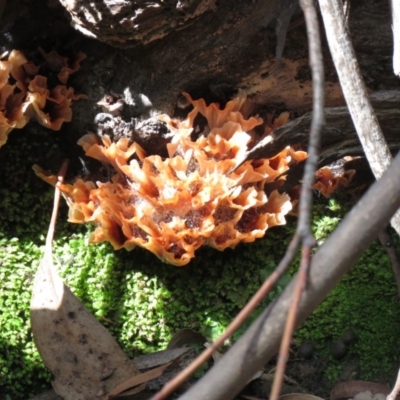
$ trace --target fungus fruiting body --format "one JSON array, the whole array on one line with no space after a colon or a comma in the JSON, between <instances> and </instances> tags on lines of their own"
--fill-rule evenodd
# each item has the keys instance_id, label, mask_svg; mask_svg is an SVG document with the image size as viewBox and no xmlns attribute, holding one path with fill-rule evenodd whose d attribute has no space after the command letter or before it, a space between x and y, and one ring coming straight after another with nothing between
<instances>
[{"instance_id":1,"label":"fungus fruiting body","mask_svg":"<svg viewBox=\"0 0 400 400\"><path fill-rule=\"evenodd\" d=\"M341 186L347 186L350 182L352 178L355 173L355 170L350 170L343 172L339 174L335 174L329 167L323 167L316 172L316 182L314 188L322 193L325 197L329 197L333 192Z\"/></svg>"},{"instance_id":2,"label":"fungus fruiting body","mask_svg":"<svg viewBox=\"0 0 400 400\"><path fill-rule=\"evenodd\" d=\"M80 53L77 62L68 71L64 66L62 70L62 81L63 85L58 85L52 88L48 88L47 78L41 75L38 75L39 67L29 62L23 54L19 51L13 50L9 55L7 60L0 60L0 147L6 143L9 133L16 128L23 128L30 119L34 118L42 125L53 130L59 130L64 122L70 122L72 117L71 104L73 101L87 96L75 94L73 88L65 86L68 75L76 71L79 67L79 62L83 59L84 55ZM54 57L55 52L50 53Z\"/></svg>"},{"instance_id":3,"label":"fungus fruiting body","mask_svg":"<svg viewBox=\"0 0 400 400\"><path fill-rule=\"evenodd\" d=\"M262 119L257 117L245 118L240 111L245 99L238 98L228 102L223 110L216 104L207 105L203 100L193 100L189 95L184 94L194 108L182 122L164 115L159 118L167 124L172 134L171 142L167 144L168 158L163 158L157 155L147 156L142 148L128 138L121 138L114 142L106 135L99 137L92 133L85 134L78 142L87 155L102 162L110 173L110 179L106 182L77 179L74 183L60 185L60 189L69 204L69 221L77 223L93 223L96 227L90 238L91 243L109 241L115 249L125 248L130 250L137 246L148 249L164 261L179 266L187 264L200 246L208 245L220 250L234 247L240 242L251 242L263 236L268 228L285 223L285 216L293 207L289 196L276 190L265 190L269 183L284 179L284 174L292 164L304 160L308 154L288 147L272 158L239 162L251 143L254 128L262 123ZM196 139L192 139L194 120L199 113L207 120L208 129ZM35 166L36 173L50 183L55 184L57 179Z\"/></svg>"},{"instance_id":4,"label":"fungus fruiting body","mask_svg":"<svg viewBox=\"0 0 400 400\"><path fill-rule=\"evenodd\" d=\"M157 155L147 156L141 147L127 138L122 138L113 143L107 135L100 138L91 133L84 136L78 142L89 156L101 161L113 171L110 182L95 182L78 179L72 184L64 184L60 188L70 206L69 221L79 223L91 222L97 226L89 240L94 243L107 240L117 249L124 247L129 250L137 246L147 248L164 261L180 266L188 263L200 246L208 245L221 250L234 247L240 242L251 242L263 236L267 228L285 223L285 216L292 208L289 196L273 190L268 196L264 190L265 183L276 181L289 167L289 163L306 159L306 153L287 147L274 158L246 162L239 166L237 161L246 150L252 137L249 132L262 123L261 117L245 119L239 110L245 100L239 98L231 101L221 110L217 104L208 105L202 100L193 100L186 95L194 107L185 121L174 120L165 115L160 117L174 134L167 148L169 157L164 159ZM193 122L199 112L207 119L209 133L192 140ZM50 183L55 183L55 177L46 175L40 168L35 167L36 172Z\"/></svg>"}]
</instances>

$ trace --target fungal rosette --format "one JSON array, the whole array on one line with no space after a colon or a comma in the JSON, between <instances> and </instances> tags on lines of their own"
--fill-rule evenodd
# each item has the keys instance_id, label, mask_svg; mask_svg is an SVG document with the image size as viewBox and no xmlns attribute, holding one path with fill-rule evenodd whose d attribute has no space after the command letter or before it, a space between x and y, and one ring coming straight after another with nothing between
<instances>
[{"instance_id":1,"label":"fungal rosette","mask_svg":"<svg viewBox=\"0 0 400 400\"><path fill-rule=\"evenodd\" d=\"M252 139L251 131L262 122L261 118L252 117L247 119L239 112L244 100L240 98L230 101L223 110L216 104L207 105L203 100L193 100L186 95L194 107L184 121L174 120L165 115L160 117L167 125L173 134L172 140L167 146L169 157L163 158L157 155L147 156L141 147L127 138L121 138L113 143L108 136L99 137L91 133L84 136L78 142L89 156L101 161L111 173L109 182L76 180L73 184L63 184L60 188L69 205L69 221L77 223L93 223L96 227L90 238L91 243L109 241L115 249L125 248L130 250L137 246L144 247L166 262L179 266L187 264L200 246L208 245L220 250L234 247L240 242L251 242L263 236L268 228L285 223L285 216L292 208L290 197L277 191L266 194L265 185L280 178L292 162L304 160L307 154L288 147L271 159L249 160L238 166L238 161L247 149ZM207 120L209 130L194 141L191 137L195 118L200 112ZM40 168L35 167L36 173L50 183L55 184L56 178L45 174Z\"/></svg>"}]
</instances>

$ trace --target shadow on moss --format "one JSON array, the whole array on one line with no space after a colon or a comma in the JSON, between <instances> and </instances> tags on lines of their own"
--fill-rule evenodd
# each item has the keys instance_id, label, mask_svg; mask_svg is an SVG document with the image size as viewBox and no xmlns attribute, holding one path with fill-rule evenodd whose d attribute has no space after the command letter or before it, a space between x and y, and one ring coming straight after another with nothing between
<instances>
[{"instance_id":1,"label":"shadow on moss","mask_svg":"<svg viewBox=\"0 0 400 400\"><path fill-rule=\"evenodd\" d=\"M331 382L350 379L378 380L383 383L392 384L396 375L399 359L400 338L398 334L400 327L400 305L397 299L397 287L389 258L377 239L360 258L349 273L344 276L340 282L297 332L296 337L300 342L305 340L314 342L316 349L315 356L326 361L327 366L325 375ZM323 212L317 208L314 220L314 233L321 244L340 221L340 215L333 215L328 209ZM347 355L339 360L334 358L332 348L337 340L349 331L353 332L356 338L355 342L345 347ZM399 249L399 238L392 234L394 245ZM353 369L349 377L349 368Z\"/></svg>"}]
</instances>

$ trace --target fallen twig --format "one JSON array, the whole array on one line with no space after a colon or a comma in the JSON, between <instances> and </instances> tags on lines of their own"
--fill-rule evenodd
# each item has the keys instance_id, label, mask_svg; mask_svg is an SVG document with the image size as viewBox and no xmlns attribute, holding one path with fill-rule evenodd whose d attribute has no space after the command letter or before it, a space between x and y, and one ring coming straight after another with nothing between
<instances>
[{"instance_id":1,"label":"fallen twig","mask_svg":"<svg viewBox=\"0 0 400 400\"><path fill-rule=\"evenodd\" d=\"M46 247L45 249L46 253L52 253L52 243L54 235L59 206L61 195L61 191L57 188L63 183L66 172L68 168L69 162L68 160L65 160L62 165L58 174L58 181L55 188L55 192L52 212L51 219L48 231L46 238Z\"/></svg>"},{"instance_id":2,"label":"fallen twig","mask_svg":"<svg viewBox=\"0 0 400 400\"><path fill-rule=\"evenodd\" d=\"M318 161L318 153L320 141L320 135L324 125L324 73L321 44L317 16L313 0L301 0L300 5L305 16L309 46L310 65L312 70L313 92L313 112L310 135L308 150L308 158L306 162L301 192L299 208L299 219L297 227L297 234L300 238L302 246L302 253L299 272L297 278L295 290L293 294L292 304L289 311L288 317L279 352L276 372L270 396L270 400L277 400L280 393L284 377L284 373L289 355L290 343L295 328L297 315L301 297L306 285L308 271L311 259L311 250L315 245L315 239L311 231L312 190L315 179L315 173Z\"/></svg>"}]
</instances>

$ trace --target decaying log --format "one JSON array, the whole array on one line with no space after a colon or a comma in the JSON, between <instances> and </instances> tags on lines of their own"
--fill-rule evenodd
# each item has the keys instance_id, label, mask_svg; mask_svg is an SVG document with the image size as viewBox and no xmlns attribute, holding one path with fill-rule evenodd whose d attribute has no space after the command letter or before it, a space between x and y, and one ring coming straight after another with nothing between
<instances>
[{"instance_id":1,"label":"decaying log","mask_svg":"<svg viewBox=\"0 0 400 400\"><path fill-rule=\"evenodd\" d=\"M363 152L347 107L334 107L332 108L326 108L325 113L326 125L322 137L319 165L323 166L346 156L362 156ZM248 152L245 159L252 159L272 157L288 145L295 144L305 149L307 144L311 118L311 113L307 113L302 116L289 122L283 126L277 129L264 139ZM398 128L396 125L400 119L400 91L383 91L372 94L371 98L383 131L390 147L394 151L398 150L400 146L400 139L398 136Z\"/></svg>"},{"instance_id":2,"label":"decaying log","mask_svg":"<svg viewBox=\"0 0 400 400\"><path fill-rule=\"evenodd\" d=\"M155 40L163 38L171 32L183 29L192 23L193 19L208 11L212 12L216 11L215 0L156 1L150 2L145 0L133 1L100 0L94 1L80 0L76 1L60 0L62 4L71 15L72 25L84 34L115 46L129 47L140 44L145 45Z\"/></svg>"},{"instance_id":3,"label":"decaying log","mask_svg":"<svg viewBox=\"0 0 400 400\"><path fill-rule=\"evenodd\" d=\"M142 1L118 2L109 0L62 2L80 21L81 26L89 25L91 15L95 33L99 35L113 35L122 47L116 48L92 39L71 28L69 12L56 1L31 2L26 0L8 2L2 19L0 45L4 49L16 48L24 51L29 58L39 64L44 61L37 49L40 45L47 51L55 49L62 55L82 51L88 56L79 71L72 76L69 82L77 91L87 94L90 100L75 103L72 123L63 125L63 130L73 143L88 130L93 130L94 117L100 110L96 104L106 93L129 93L131 100L125 111L126 122L133 118L146 119L155 114L164 113L181 117L187 114L178 108L177 102L182 91L187 91L195 98L202 97L209 101L225 102L240 90L251 99L255 110L262 117L272 110L289 110L297 117L311 110L311 77L308 65L308 49L303 15L291 7L293 1L261 0L232 2L227 0L215 2L203 0L146 2ZM392 72L392 41L390 5L386 0L351 0L350 4L349 27L366 84L373 91L400 88L400 81ZM326 105L331 108L345 105L325 41L323 45L326 74ZM281 26L287 24L286 10L293 12L293 18L288 27L281 61L276 61L276 54L280 53L285 36ZM206 10L180 25L171 15L184 19L199 7ZM136 17L140 22L131 33L133 40L121 33ZM157 28L164 36L147 44ZM168 19L171 28L162 28ZM132 48L122 48L132 44L137 44ZM101 27L109 22L109 29ZM153 10L164 10L159 15ZM140 31L144 37L140 43Z\"/></svg>"},{"instance_id":4,"label":"decaying log","mask_svg":"<svg viewBox=\"0 0 400 400\"><path fill-rule=\"evenodd\" d=\"M265 61L259 66L257 70L248 75L244 76L239 84L239 87L245 95L249 96L255 105L269 104L271 102L284 104L290 110L294 110L298 113L302 113L311 110L312 106L312 84L308 69L309 62L307 58L292 60L284 58L278 62L275 60L269 60ZM343 96L340 86L338 82L328 80L325 83L325 103L326 107L344 106L345 102ZM302 73L306 73L305 77L301 77Z\"/></svg>"}]
</instances>

